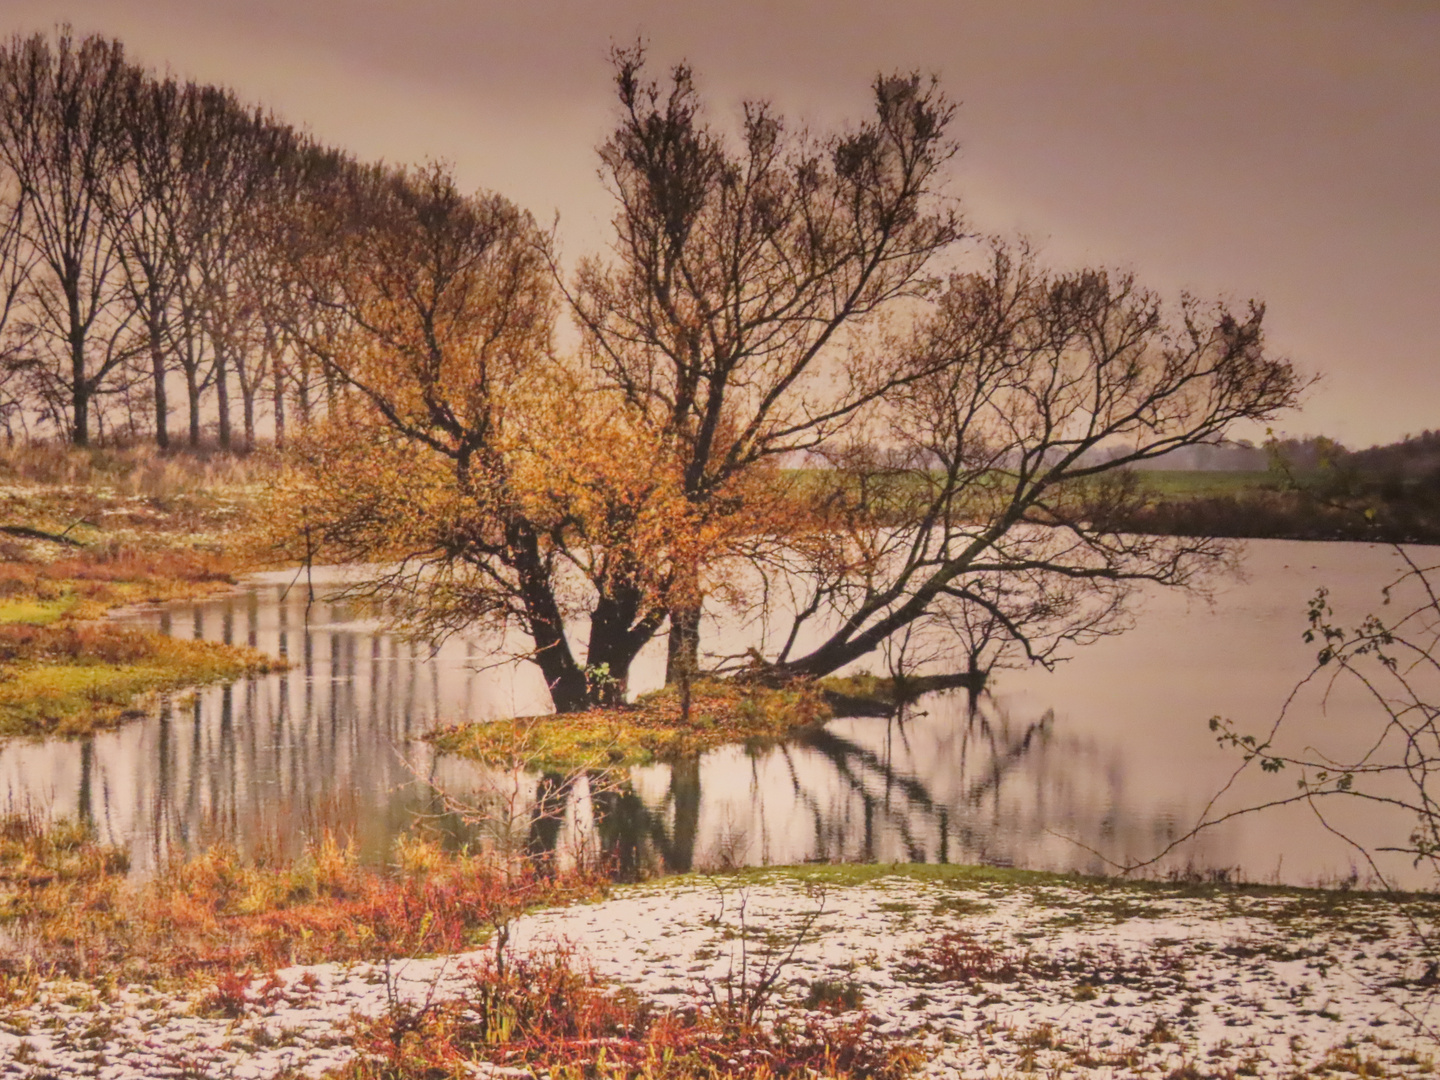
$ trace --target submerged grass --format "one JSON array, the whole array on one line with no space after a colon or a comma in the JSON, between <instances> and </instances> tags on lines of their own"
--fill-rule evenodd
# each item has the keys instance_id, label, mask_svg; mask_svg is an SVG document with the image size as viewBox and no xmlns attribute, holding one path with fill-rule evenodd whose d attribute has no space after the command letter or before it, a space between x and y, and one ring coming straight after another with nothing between
<instances>
[{"instance_id":1,"label":"submerged grass","mask_svg":"<svg viewBox=\"0 0 1440 1080\"><path fill-rule=\"evenodd\" d=\"M800 683L780 689L713 680L698 680L692 687L689 721L683 720L679 692L672 686L641 697L632 705L561 714L461 724L438 729L429 736L439 751L493 764L509 765L522 760L532 768L565 770L645 764L693 755L728 743L754 745L777 741L800 729L823 723L832 714L819 687Z\"/></svg>"}]
</instances>

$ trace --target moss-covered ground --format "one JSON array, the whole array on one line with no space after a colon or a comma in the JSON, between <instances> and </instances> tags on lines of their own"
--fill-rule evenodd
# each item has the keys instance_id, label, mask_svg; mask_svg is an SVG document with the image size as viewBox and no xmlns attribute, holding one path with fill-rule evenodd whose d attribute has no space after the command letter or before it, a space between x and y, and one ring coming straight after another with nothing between
<instances>
[{"instance_id":1,"label":"moss-covered ground","mask_svg":"<svg viewBox=\"0 0 1440 1080\"><path fill-rule=\"evenodd\" d=\"M726 744L758 745L781 740L796 731L822 723L833 715L820 688L810 685L775 688L699 679L692 686L689 720L683 717L679 691L673 686L642 696L633 704L588 711L461 724L438 729L430 735L438 750L491 764L510 765L521 761L536 769L572 770L646 764L692 755Z\"/></svg>"},{"instance_id":2,"label":"moss-covered ground","mask_svg":"<svg viewBox=\"0 0 1440 1080\"><path fill-rule=\"evenodd\" d=\"M82 735L144 715L144 706L153 695L270 671L283 663L251 648L172 638L165 635L100 623L54 623L47 625L13 622L0 624L0 736Z\"/></svg>"}]
</instances>

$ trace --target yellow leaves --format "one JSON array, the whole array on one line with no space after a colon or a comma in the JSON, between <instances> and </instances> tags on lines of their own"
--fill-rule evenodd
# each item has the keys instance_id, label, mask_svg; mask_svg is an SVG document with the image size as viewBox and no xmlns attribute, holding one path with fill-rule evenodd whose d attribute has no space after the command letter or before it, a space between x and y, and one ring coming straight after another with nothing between
<instances>
[{"instance_id":1,"label":"yellow leaves","mask_svg":"<svg viewBox=\"0 0 1440 1080\"><path fill-rule=\"evenodd\" d=\"M785 496L777 469L752 465L713 490L685 475L694 439L635 399L595 382L591 357L561 358L551 347L556 294L543 238L527 216L497 198L462 198L442 169L395 178L376 173L336 199L330 227L301 270L329 313L313 346L339 384L326 420L294 448L293 469L275 489L266 528L270 541L293 557L423 566L398 599L410 606L417 624L453 623L463 615L516 613L530 619L536 593L549 590L561 609L580 610L596 594L626 597L627 619L639 619L729 588L735 561L805 525L807 511ZM719 416L719 440L728 446L742 435L729 409Z\"/></svg>"}]
</instances>

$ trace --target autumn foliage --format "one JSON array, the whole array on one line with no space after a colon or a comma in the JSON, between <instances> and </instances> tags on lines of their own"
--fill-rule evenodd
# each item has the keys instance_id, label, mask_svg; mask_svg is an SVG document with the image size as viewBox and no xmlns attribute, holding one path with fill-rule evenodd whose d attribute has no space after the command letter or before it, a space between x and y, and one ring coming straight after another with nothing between
<instances>
[{"instance_id":1,"label":"autumn foliage","mask_svg":"<svg viewBox=\"0 0 1440 1080\"><path fill-rule=\"evenodd\" d=\"M1241 313L1189 299L1170 307L1126 273L1048 271L1023 244L971 251L944 179L954 110L935 83L904 75L876 79L872 117L824 138L790 130L766 104L748 104L736 133L712 126L684 64L665 82L648 80L640 50L615 53L619 118L599 157L616 206L611 257L584 259L572 276L558 263L553 237L499 195L464 195L444 168L368 168L320 160L276 228L290 303L284 328L332 381L326 416L298 443L267 520L267 542L290 557L364 564L373 569L354 589L423 637L480 626L524 641L562 713L622 700L639 650L668 629L669 679L686 685L699 670L701 613L728 606L756 628L750 650L716 660L771 683L822 676L892 644L895 669L959 664L981 677L1007 651L1034 663L1126 625L1126 599L1137 581L1194 589L1232 553L1212 537L1127 537L1113 526L1137 500L1125 467L1223 434L1235 421L1262 420L1294 403L1302 387L1290 364L1265 352L1259 304ZM579 339L563 346L557 319L569 313Z\"/></svg>"}]
</instances>

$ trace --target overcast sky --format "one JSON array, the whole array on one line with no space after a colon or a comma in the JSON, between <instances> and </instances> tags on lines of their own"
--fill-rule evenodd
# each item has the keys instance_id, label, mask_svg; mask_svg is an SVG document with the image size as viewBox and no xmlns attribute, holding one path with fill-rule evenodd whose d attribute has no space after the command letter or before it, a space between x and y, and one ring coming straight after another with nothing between
<instances>
[{"instance_id":1,"label":"overcast sky","mask_svg":"<svg viewBox=\"0 0 1440 1080\"><path fill-rule=\"evenodd\" d=\"M1323 379L1302 411L1277 425L1288 433L1327 433L1357 448L1440 424L1440 0L1070 2L1066 3L748 0L739 3L563 2L559 0L284 0L0 0L0 30L29 33L68 19L78 31L118 35L138 61L222 85L366 159L451 161L466 185L499 190L547 222L558 212L567 256L599 247L608 210L593 154L613 121L608 49L643 37L658 68L688 59L717 118L728 118L743 97L764 97L817 131L863 114L876 71L913 70L936 74L960 106L955 131L962 145L952 185L975 229L1029 234L1059 265L1094 262L1131 269L1160 291L1267 301L1271 345Z\"/></svg>"}]
</instances>

